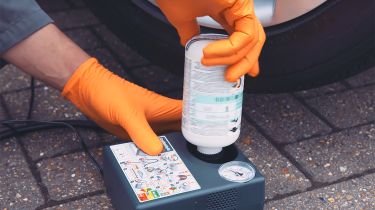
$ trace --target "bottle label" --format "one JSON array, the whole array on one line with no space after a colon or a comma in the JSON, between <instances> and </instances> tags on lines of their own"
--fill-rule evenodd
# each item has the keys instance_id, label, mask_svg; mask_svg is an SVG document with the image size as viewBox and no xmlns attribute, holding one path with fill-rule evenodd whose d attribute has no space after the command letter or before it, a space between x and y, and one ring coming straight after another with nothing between
<instances>
[{"instance_id":1,"label":"bottle label","mask_svg":"<svg viewBox=\"0 0 375 210\"><path fill-rule=\"evenodd\" d=\"M182 125L183 129L196 134L210 136L235 135L240 129L243 96L244 78L242 77L236 82L232 83L225 81L224 74L227 66L210 66L210 67L202 65L200 61L194 61L186 56L185 60L184 91L183 95L184 99Z\"/></svg>"}]
</instances>

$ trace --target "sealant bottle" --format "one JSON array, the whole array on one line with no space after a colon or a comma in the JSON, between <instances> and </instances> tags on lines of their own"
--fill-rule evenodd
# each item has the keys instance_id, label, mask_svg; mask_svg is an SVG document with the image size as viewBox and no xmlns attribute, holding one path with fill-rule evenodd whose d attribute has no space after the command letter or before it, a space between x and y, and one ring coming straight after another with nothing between
<instances>
[{"instance_id":1,"label":"sealant bottle","mask_svg":"<svg viewBox=\"0 0 375 210\"><path fill-rule=\"evenodd\" d=\"M227 66L223 65L217 66L204 66L201 62L203 48L213 41L227 38L227 35L211 34L202 34L192 38L185 46L185 59L184 74L183 97L182 132L185 138L191 143L197 146L197 150L201 153L211 155L219 153L223 147L227 146L233 143L238 139L240 132L244 79L243 75L237 82L232 83L225 81L224 74Z\"/></svg>"}]
</instances>

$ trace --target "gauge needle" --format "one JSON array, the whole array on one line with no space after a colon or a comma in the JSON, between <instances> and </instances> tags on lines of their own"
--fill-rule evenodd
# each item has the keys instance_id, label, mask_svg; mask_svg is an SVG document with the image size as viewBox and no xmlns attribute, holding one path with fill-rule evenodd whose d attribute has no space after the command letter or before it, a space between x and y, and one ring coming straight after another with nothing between
<instances>
[{"instance_id":1,"label":"gauge needle","mask_svg":"<svg viewBox=\"0 0 375 210\"><path fill-rule=\"evenodd\" d=\"M231 170L229 170L232 172L237 176L242 176L244 174L236 171Z\"/></svg>"}]
</instances>

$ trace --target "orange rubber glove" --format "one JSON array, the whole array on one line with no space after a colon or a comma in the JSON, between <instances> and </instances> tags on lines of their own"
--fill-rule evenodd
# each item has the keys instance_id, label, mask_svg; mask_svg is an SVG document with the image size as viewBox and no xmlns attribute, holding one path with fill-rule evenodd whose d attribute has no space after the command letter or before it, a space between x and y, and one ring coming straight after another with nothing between
<instances>
[{"instance_id":1,"label":"orange rubber glove","mask_svg":"<svg viewBox=\"0 0 375 210\"><path fill-rule=\"evenodd\" d=\"M163 146L153 129L157 132L175 131L180 130L181 122L181 111L182 105L181 100L177 100L168 98L147 90L123 79L112 73L99 64L95 58L90 58L82 64L78 68L67 82L62 92L63 96L68 99L80 109L85 114L99 125L108 131L123 139L130 137L139 148L149 155L157 155L163 150Z\"/></svg>"},{"instance_id":2,"label":"orange rubber glove","mask_svg":"<svg viewBox=\"0 0 375 210\"><path fill-rule=\"evenodd\" d=\"M203 51L204 56L201 61L205 65L230 65L227 70L225 77L227 81L234 82L247 72L251 76L256 77L259 73L259 68L258 59L265 40L265 34L261 24L255 15L254 10L253 0L162 0L155 0L172 25L176 28L181 40L181 44L185 45L187 41L200 32L196 17L206 16L210 16L223 26L230 35L229 39L223 40L219 40L208 45Z\"/></svg>"}]
</instances>

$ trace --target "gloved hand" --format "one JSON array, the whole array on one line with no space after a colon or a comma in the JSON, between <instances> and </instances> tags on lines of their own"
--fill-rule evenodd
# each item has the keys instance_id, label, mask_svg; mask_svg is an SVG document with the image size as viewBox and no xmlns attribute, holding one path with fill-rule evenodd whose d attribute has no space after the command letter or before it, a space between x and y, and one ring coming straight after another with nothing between
<instances>
[{"instance_id":1,"label":"gloved hand","mask_svg":"<svg viewBox=\"0 0 375 210\"><path fill-rule=\"evenodd\" d=\"M234 82L243 75L247 73L251 76L256 77L259 73L259 69L258 58L265 41L265 33L259 21L255 15L254 10L253 0L161 0L155 0L172 25L176 28L181 40L181 44L185 45L188 40L199 33L199 27L195 18L208 15L214 19L222 25L231 36L225 40L219 40L209 44L203 51L204 55L201 62L205 65L230 65L227 70L225 76L227 81Z\"/></svg>"},{"instance_id":2,"label":"gloved hand","mask_svg":"<svg viewBox=\"0 0 375 210\"><path fill-rule=\"evenodd\" d=\"M105 69L95 58L91 58L81 64L65 85L61 94L74 104L85 114L106 130L114 134L120 138L127 139L129 136L139 148L149 155L157 155L163 150L163 146L153 129L157 132L175 131L180 130L182 101L168 98L147 90L123 79Z\"/></svg>"}]
</instances>

